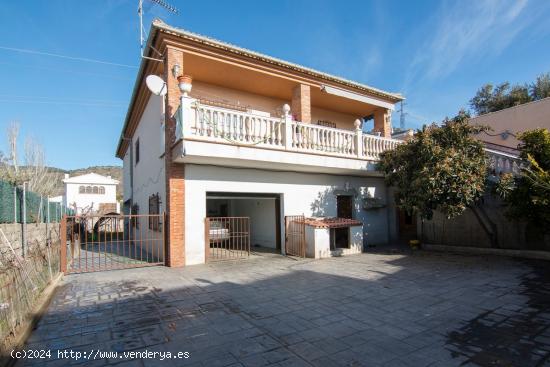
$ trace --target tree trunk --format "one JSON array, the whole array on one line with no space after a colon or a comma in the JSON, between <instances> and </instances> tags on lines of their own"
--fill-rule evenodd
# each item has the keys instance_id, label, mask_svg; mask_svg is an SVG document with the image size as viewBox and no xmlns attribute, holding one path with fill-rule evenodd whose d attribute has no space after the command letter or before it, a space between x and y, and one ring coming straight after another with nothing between
<instances>
[{"instance_id":1,"label":"tree trunk","mask_svg":"<svg viewBox=\"0 0 550 367\"><path fill-rule=\"evenodd\" d=\"M490 240L491 246L493 248L500 248L498 240L498 229L496 225L489 217L485 211L480 205L475 205L470 208L476 217L481 227L488 236Z\"/></svg>"}]
</instances>

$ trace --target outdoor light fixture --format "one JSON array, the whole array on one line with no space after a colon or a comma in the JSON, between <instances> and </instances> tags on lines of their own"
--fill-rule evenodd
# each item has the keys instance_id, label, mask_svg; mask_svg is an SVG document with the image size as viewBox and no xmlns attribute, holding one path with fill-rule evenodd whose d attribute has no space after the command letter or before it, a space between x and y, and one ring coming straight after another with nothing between
<instances>
[{"instance_id":1,"label":"outdoor light fixture","mask_svg":"<svg viewBox=\"0 0 550 367\"><path fill-rule=\"evenodd\" d=\"M172 70L172 74L174 78L178 78L176 77L180 76L181 70L181 66L177 63L173 65Z\"/></svg>"},{"instance_id":2,"label":"outdoor light fixture","mask_svg":"<svg viewBox=\"0 0 550 367\"><path fill-rule=\"evenodd\" d=\"M192 77L188 75L182 75L178 76L178 85L180 90L183 94L186 98L191 91L192 87Z\"/></svg>"}]
</instances>

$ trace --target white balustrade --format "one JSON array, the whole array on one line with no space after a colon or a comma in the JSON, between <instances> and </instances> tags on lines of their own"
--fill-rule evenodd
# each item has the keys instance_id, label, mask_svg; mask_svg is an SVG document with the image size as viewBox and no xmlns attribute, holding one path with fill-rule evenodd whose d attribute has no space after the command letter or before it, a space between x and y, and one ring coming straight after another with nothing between
<instances>
[{"instance_id":1,"label":"white balustrade","mask_svg":"<svg viewBox=\"0 0 550 367\"><path fill-rule=\"evenodd\" d=\"M355 151L354 144L355 132L346 130L326 127L318 125L308 124L296 122L292 122L292 147L299 150L347 156L353 156Z\"/></svg>"},{"instance_id":2,"label":"white balustrade","mask_svg":"<svg viewBox=\"0 0 550 367\"><path fill-rule=\"evenodd\" d=\"M371 159L379 159L379 155L383 152L389 150L394 149L400 144L404 141L384 138L372 135L364 134L363 137L363 157Z\"/></svg>"},{"instance_id":3,"label":"white balustrade","mask_svg":"<svg viewBox=\"0 0 550 367\"><path fill-rule=\"evenodd\" d=\"M267 148L296 151L301 151L319 154L369 160L378 160L380 152L394 148L403 141L383 138L365 134L360 130L346 130L292 121L289 115L281 118L266 117L219 107L197 104L194 108L194 116L189 118L189 124L185 129L186 138L247 146L260 146ZM361 149L358 149L357 142L362 143Z\"/></svg>"},{"instance_id":4,"label":"white balustrade","mask_svg":"<svg viewBox=\"0 0 550 367\"><path fill-rule=\"evenodd\" d=\"M499 151L488 149L484 149L487 155L488 165L493 174L498 175L505 173L511 173L517 175L521 172L521 168L523 164L521 160L518 156L506 153Z\"/></svg>"},{"instance_id":5,"label":"white balustrade","mask_svg":"<svg viewBox=\"0 0 550 367\"><path fill-rule=\"evenodd\" d=\"M196 115L194 120L194 124L191 128L191 134L196 137L206 138L206 140L216 140L238 145L243 144L266 145L276 147L280 147L284 146L282 128L283 124L281 119L254 115L242 112L222 108L200 105L196 106Z\"/></svg>"}]
</instances>

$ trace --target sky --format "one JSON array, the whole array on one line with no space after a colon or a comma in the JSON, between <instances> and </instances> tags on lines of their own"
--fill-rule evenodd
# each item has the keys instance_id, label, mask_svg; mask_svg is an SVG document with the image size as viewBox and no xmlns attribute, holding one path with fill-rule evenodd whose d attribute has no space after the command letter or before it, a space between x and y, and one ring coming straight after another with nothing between
<instances>
[{"instance_id":1,"label":"sky","mask_svg":"<svg viewBox=\"0 0 550 367\"><path fill-rule=\"evenodd\" d=\"M406 127L415 128L454 115L462 108L468 108L468 101L482 84L508 81L515 83L531 82L539 74L550 71L550 0L383 1L313 0L214 1L164 0L178 8L179 14L171 14L149 0L144 0L146 29L156 16L172 25L273 56L392 92L402 93L406 99ZM44 147L48 165L66 169L74 169L97 165L122 165L115 152L140 62L137 0L33 0L0 0L0 140L0 151L6 151L6 128L15 121L20 127L20 147L27 136ZM394 126L399 124L399 116L393 115Z\"/></svg>"}]
</instances>

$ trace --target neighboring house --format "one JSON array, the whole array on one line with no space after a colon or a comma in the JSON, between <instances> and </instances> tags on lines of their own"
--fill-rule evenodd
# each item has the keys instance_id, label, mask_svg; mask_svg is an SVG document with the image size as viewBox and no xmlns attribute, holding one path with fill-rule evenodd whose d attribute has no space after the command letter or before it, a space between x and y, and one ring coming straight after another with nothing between
<instances>
[{"instance_id":1,"label":"neighboring house","mask_svg":"<svg viewBox=\"0 0 550 367\"><path fill-rule=\"evenodd\" d=\"M485 133L481 133L476 137L485 143L489 148L513 154L517 152L519 141L516 136L522 132L539 128L545 128L550 129L550 97L544 99L523 104L498 111L478 116L470 120L473 124L489 126L492 130Z\"/></svg>"},{"instance_id":2,"label":"neighboring house","mask_svg":"<svg viewBox=\"0 0 550 367\"><path fill-rule=\"evenodd\" d=\"M69 174L65 174L64 182L65 188L65 194L63 198L64 204L68 207L75 210L76 214L89 213L99 213L120 212L120 206L116 199L116 191L119 181L111 178L111 176L104 176L94 173L89 173L79 176L69 177Z\"/></svg>"},{"instance_id":3,"label":"neighboring house","mask_svg":"<svg viewBox=\"0 0 550 367\"><path fill-rule=\"evenodd\" d=\"M527 103L482 115L473 118L469 121L475 125L483 125L491 127L490 131L480 133L475 137L485 144L486 149L489 159L489 163L496 175L507 172L519 173L520 160L518 159L519 153L518 146L520 142L517 138L519 133L538 128L545 128L550 129L550 97L544 99Z\"/></svg>"},{"instance_id":4,"label":"neighboring house","mask_svg":"<svg viewBox=\"0 0 550 367\"><path fill-rule=\"evenodd\" d=\"M250 232L250 243L284 254L286 240L296 234L284 224L286 216L322 217L308 220L307 238L318 239L320 248L312 256L325 257L330 246L342 247L340 253L361 251L364 244L383 244L395 237L396 221L393 199L376 167L379 153L401 143L391 138L391 111L402 96L317 71L169 26L159 21L154 21L149 35L146 56L142 61L116 153L123 161L125 213L152 214L166 212L166 261L169 267L203 263L212 255L212 236L218 235L221 243L230 236ZM163 97L151 94L144 79L152 74L161 76L166 83L167 95ZM242 229L229 232L226 224L235 217L248 218ZM373 118L376 136L363 133L361 124L364 117ZM133 224L139 232L147 229L147 218L140 218ZM163 62L152 60L161 57Z\"/></svg>"}]
</instances>

